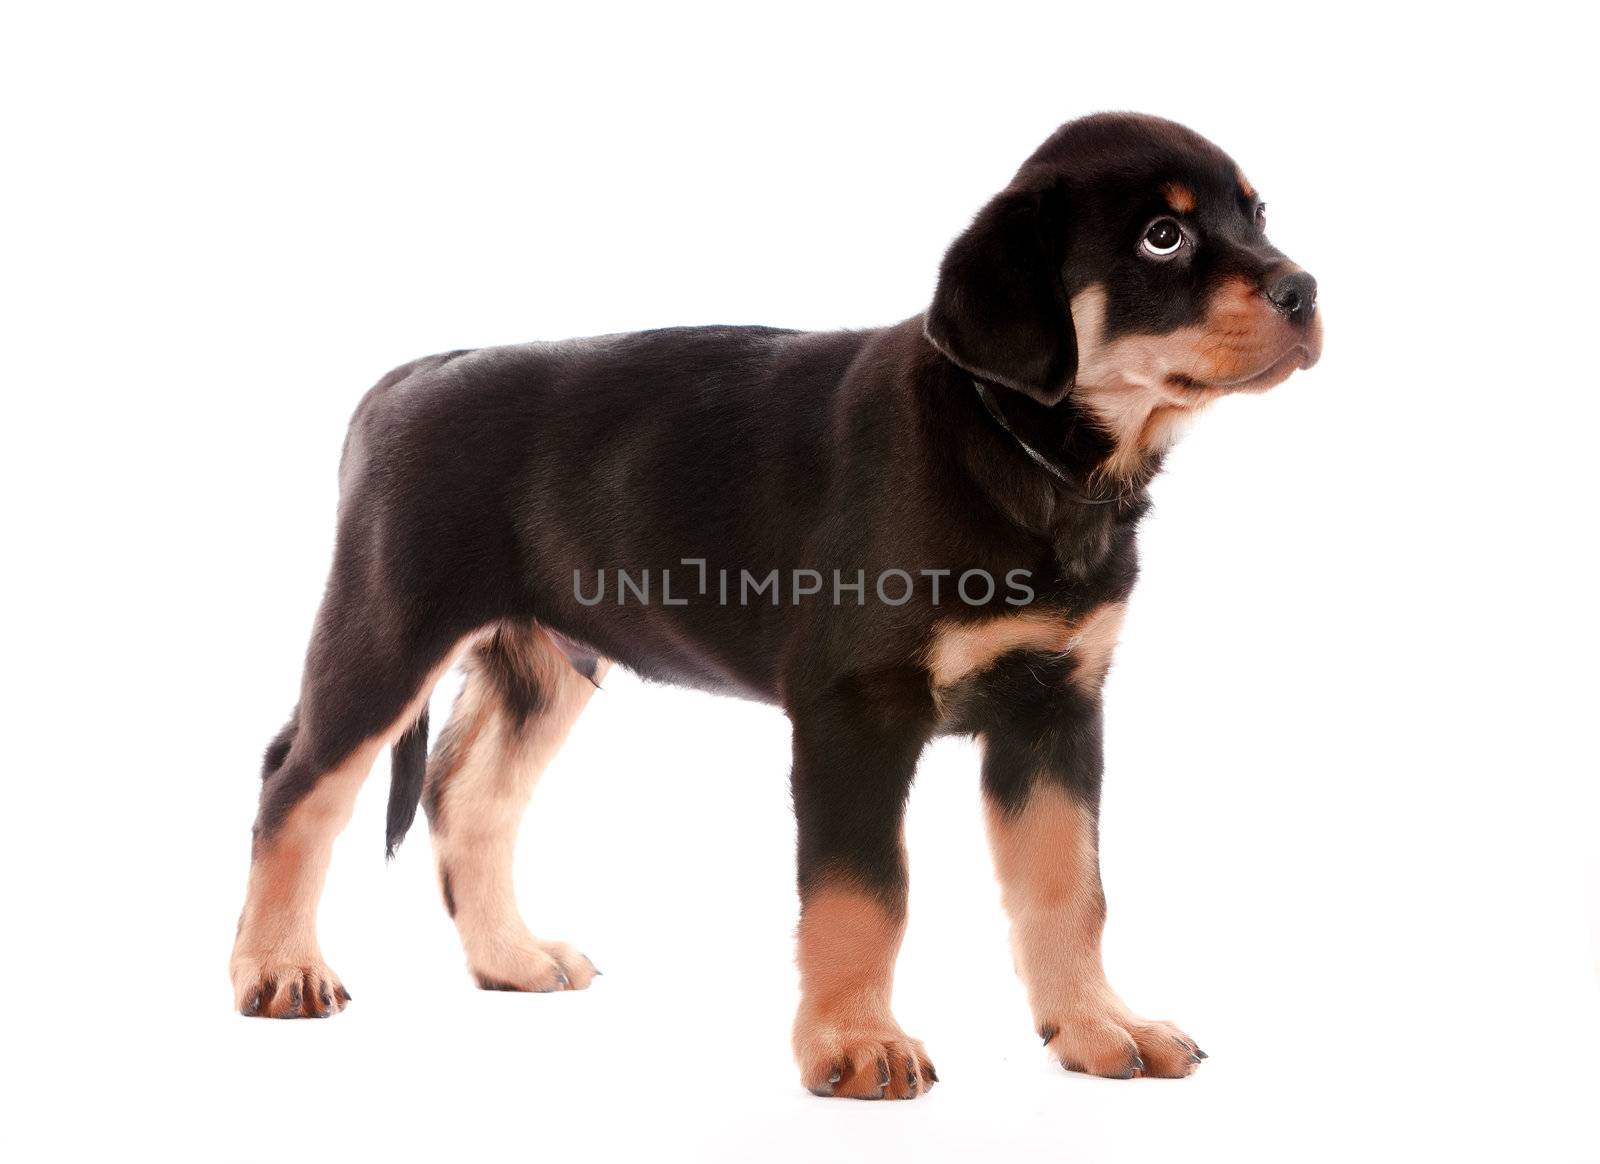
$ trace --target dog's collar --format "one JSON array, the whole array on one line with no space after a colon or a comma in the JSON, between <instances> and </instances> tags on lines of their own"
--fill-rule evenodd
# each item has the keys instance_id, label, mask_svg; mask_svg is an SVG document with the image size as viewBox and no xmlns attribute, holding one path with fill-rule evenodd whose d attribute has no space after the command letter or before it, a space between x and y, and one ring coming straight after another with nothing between
<instances>
[{"instance_id":1,"label":"dog's collar","mask_svg":"<svg viewBox=\"0 0 1600 1164\"><path fill-rule=\"evenodd\" d=\"M988 413L996 423L1029 457L1059 483L1074 500L1086 505L1101 505L1116 504L1127 500L1126 494L1109 497L1095 497L1085 494L1063 468L1031 445L1016 432L1007 420L988 384L974 377L973 383L979 397Z\"/></svg>"}]
</instances>

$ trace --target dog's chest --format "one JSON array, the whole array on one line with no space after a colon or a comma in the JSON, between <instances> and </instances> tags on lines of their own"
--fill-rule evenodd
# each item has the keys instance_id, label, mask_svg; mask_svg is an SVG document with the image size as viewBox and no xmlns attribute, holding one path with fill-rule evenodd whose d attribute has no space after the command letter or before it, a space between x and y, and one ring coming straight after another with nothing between
<instances>
[{"instance_id":1,"label":"dog's chest","mask_svg":"<svg viewBox=\"0 0 1600 1164\"><path fill-rule=\"evenodd\" d=\"M1125 607L1121 600L1106 600L1070 614L1060 608L1036 607L1013 613L963 621L949 621L936 625L926 653L926 665L935 693L950 693L990 672L1003 659L1019 651L1067 662L1067 676L1082 687L1099 683L1119 633Z\"/></svg>"},{"instance_id":2,"label":"dog's chest","mask_svg":"<svg viewBox=\"0 0 1600 1164\"><path fill-rule=\"evenodd\" d=\"M1148 504L1141 498L1127 506L1100 506L1076 509L1055 529L1041 581L1046 589L1060 588L1069 591L1090 587L1109 577L1120 577L1133 558L1137 524Z\"/></svg>"},{"instance_id":3,"label":"dog's chest","mask_svg":"<svg viewBox=\"0 0 1600 1164\"><path fill-rule=\"evenodd\" d=\"M1071 659L1073 677L1086 683L1102 674L1122 621L1125 604L1136 575L1136 519L1123 514L1095 512L1082 516L1050 545L1038 547L1039 559L1026 571L1031 597L1024 605L975 617L941 620L933 630L924 659L936 690L949 691L988 672L1003 657L1018 651Z\"/></svg>"}]
</instances>

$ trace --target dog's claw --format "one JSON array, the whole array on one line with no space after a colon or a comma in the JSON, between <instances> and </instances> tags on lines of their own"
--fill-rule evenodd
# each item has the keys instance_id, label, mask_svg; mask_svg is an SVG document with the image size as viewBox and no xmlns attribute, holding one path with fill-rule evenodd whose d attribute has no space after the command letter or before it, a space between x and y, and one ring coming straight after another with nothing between
<instances>
[{"instance_id":1,"label":"dog's claw","mask_svg":"<svg viewBox=\"0 0 1600 1164\"><path fill-rule=\"evenodd\" d=\"M1105 1014L1084 1016L1065 1015L1035 1016L1036 1030L1044 1037L1048 1051L1066 1070L1103 1078L1123 1079L1144 1078L1182 1078L1193 1074L1203 1054L1185 1034L1168 1022L1142 1019L1126 1013L1113 1011Z\"/></svg>"},{"instance_id":2,"label":"dog's claw","mask_svg":"<svg viewBox=\"0 0 1600 1164\"><path fill-rule=\"evenodd\" d=\"M833 1047L814 1057L805 1054L805 1048L799 1048L802 1065L802 1084L812 1095L865 1100L899 1100L915 1098L927 1093L937 1081L937 1075L920 1044L903 1036L879 1039L847 1039L843 1048Z\"/></svg>"},{"instance_id":3,"label":"dog's claw","mask_svg":"<svg viewBox=\"0 0 1600 1164\"><path fill-rule=\"evenodd\" d=\"M350 996L327 966L314 959L262 958L231 967L238 1013L246 1017L262 1017L278 1019L325 1018L340 1013Z\"/></svg>"}]
</instances>

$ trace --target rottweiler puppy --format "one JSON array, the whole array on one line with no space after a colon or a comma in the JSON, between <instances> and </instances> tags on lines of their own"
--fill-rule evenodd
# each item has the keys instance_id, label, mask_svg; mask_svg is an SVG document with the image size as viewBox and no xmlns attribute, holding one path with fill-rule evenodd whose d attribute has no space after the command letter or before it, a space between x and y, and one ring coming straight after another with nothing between
<instances>
[{"instance_id":1,"label":"rottweiler puppy","mask_svg":"<svg viewBox=\"0 0 1600 1164\"><path fill-rule=\"evenodd\" d=\"M978 739L989 835L1037 1032L1065 1068L1107 1077L1187 1076L1205 1055L1177 1026L1138 1017L1114 993L1101 970L1097 811L1102 777L1101 690L1136 573L1136 532L1165 452L1191 416L1226 393L1264 391L1317 360L1322 340L1315 281L1268 242L1263 201L1234 161L1190 129L1150 116L1106 113L1067 123L1046 140L947 251L928 310L881 330L814 333L750 326L691 327L436 354L391 371L359 403L343 450L336 550L293 715L267 751L245 904L230 967L236 1005L244 1014L281 1018L330 1016L351 998L320 952L313 922L332 844L379 752L393 748L387 843L391 854L423 803L431 827L442 894L481 988L520 991L583 990L596 970L572 945L534 937L516 909L511 872L514 838L530 791L611 664L650 678L778 704L792 721L802 989L793 1042L804 1086L822 1096L913 1098L939 1078L923 1046L890 1013L892 974L907 912L903 814L920 751L940 732ZM459 659L466 683L430 755L429 692Z\"/></svg>"}]
</instances>

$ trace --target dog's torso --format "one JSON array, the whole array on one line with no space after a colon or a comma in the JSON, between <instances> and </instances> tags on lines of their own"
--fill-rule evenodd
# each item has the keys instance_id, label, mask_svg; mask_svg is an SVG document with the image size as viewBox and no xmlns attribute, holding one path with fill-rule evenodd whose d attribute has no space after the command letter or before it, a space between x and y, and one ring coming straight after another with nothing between
<instances>
[{"instance_id":1,"label":"dog's torso","mask_svg":"<svg viewBox=\"0 0 1600 1164\"><path fill-rule=\"evenodd\" d=\"M994 639L1027 646L1071 639L1071 627L1099 606L1125 598L1134 574L1133 534L1144 496L1110 506L1061 506L1027 460L977 407L971 384L928 350L919 318L879 331L812 333L753 327L678 328L559 343L510 346L424 358L389 374L357 409L342 471L351 536L409 601L451 611L456 629L506 618L531 618L591 652L616 660L646 677L779 703L853 674L912 668L940 677L928 659L942 628L1025 621L1030 633Z\"/></svg>"}]
</instances>

